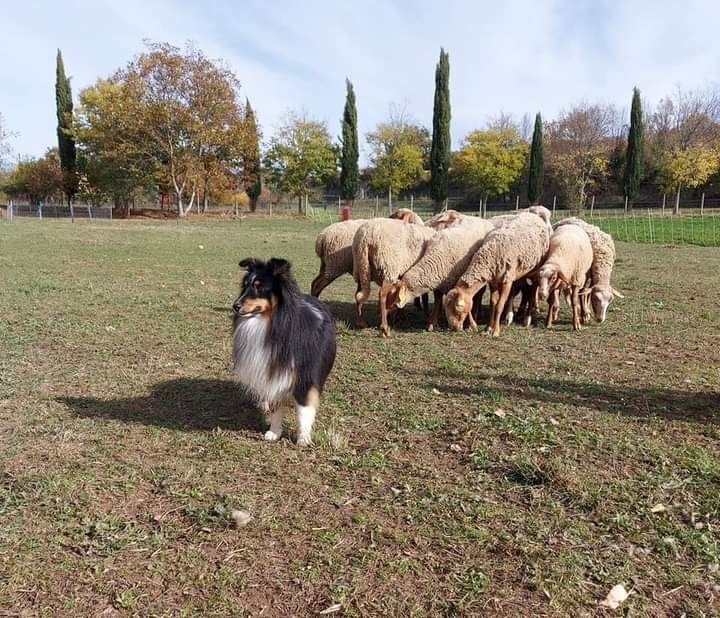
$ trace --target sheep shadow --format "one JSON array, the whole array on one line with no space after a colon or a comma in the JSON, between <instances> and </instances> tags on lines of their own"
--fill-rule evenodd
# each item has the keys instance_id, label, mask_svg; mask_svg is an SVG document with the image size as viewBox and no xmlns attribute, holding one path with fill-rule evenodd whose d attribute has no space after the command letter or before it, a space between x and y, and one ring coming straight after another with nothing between
<instances>
[{"instance_id":1,"label":"sheep shadow","mask_svg":"<svg viewBox=\"0 0 720 618\"><path fill-rule=\"evenodd\" d=\"M148 395L128 398L110 399L70 396L60 397L55 400L64 404L78 417L113 420L147 425L182 431L200 431L218 428L230 430L244 429L258 431L263 430L265 424L262 413L237 383L229 380L196 378L180 378L157 383Z\"/></svg>"},{"instance_id":2,"label":"sheep shadow","mask_svg":"<svg viewBox=\"0 0 720 618\"><path fill-rule=\"evenodd\" d=\"M408 330L425 330L425 319L421 311L411 305L401 311L397 311L389 316L389 322L392 329L403 331ZM342 321L354 328L356 321L356 306L354 302L350 302L321 299L326 305L332 317L337 321ZM364 305L363 314L369 327L376 328L379 324L378 303L370 301Z\"/></svg>"},{"instance_id":3,"label":"sheep shadow","mask_svg":"<svg viewBox=\"0 0 720 618\"><path fill-rule=\"evenodd\" d=\"M551 377L531 378L508 374L498 375L480 372L473 380L478 386L465 386L467 377L447 371L446 376L454 380L452 385L437 381L437 373L431 374L437 383L432 385L442 392L481 396L488 390L482 386L484 382L490 384L488 388L503 395L533 403L557 404L588 407L604 413L643 418L662 417L671 420L681 420L700 423L720 425L720 393L707 391L701 392L676 390L650 385L641 387L619 384L596 383L559 379Z\"/></svg>"}]
</instances>

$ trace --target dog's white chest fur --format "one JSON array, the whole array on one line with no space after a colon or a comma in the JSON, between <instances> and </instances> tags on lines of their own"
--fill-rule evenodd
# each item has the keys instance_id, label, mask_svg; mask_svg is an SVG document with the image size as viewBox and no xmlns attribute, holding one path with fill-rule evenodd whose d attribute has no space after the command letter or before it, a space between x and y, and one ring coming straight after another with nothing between
<instances>
[{"instance_id":1,"label":"dog's white chest fur","mask_svg":"<svg viewBox=\"0 0 720 618\"><path fill-rule=\"evenodd\" d=\"M234 371L239 381L252 391L262 401L272 402L288 398L291 394L293 383L291 368L284 368L271 377L270 372L271 355L269 341L267 337L270 322L259 315L240 321L235 330L233 340Z\"/></svg>"}]
</instances>

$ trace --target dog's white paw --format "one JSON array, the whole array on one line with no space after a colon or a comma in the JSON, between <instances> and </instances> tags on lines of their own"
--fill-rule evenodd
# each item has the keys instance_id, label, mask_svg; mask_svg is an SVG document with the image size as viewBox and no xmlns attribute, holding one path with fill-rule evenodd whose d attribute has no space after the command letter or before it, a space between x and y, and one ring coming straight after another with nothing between
<instances>
[{"instance_id":1,"label":"dog's white paw","mask_svg":"<svg viewBox=\"0 0 720 618\"><path fill-rule=\"evenodd\" d=\"M300 447L304 447L309 446L312 444L312 440L310 435L299 435L297 439L297 445Z\"/></svg>"},{"instance_id":2,"label":"dog's white paw","mask_svg":"<svg viewBox=\"0 0 720 618\"><path fill-rule=\"evenodd\" d=\"M264 440L269 441L276 441L280 438L280 434L278 434L270 430L269 430L265 432L264 436Z\"/></svg>"}]
</instances>

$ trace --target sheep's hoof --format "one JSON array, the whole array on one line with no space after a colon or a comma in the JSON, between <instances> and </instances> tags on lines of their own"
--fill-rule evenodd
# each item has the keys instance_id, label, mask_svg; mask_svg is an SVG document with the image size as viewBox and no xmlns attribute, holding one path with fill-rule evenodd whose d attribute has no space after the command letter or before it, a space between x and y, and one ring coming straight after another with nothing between
<instances>
[{"instance_id":1,"label":"sheep's hoof","mask_svg":"<svg viewBox=\"0 0 720 618\"><path fill-rule=\"evenodd\" d=\"M390 338L389 337L389 331L386 329L382 329L381 327L380 332L381 334L384 339Z\"/></svg>"},{"instance_id":2,"label":"sheep's hoof","mask_svg":"<svg viewBox=\"0 0 720 618\"><path fill-rule=\"evenodd\" d=\"M434 330L434 325L432 324L428 324L426 328L427 331L429 332L433 332Z\"/></svg>"}]
</instances>

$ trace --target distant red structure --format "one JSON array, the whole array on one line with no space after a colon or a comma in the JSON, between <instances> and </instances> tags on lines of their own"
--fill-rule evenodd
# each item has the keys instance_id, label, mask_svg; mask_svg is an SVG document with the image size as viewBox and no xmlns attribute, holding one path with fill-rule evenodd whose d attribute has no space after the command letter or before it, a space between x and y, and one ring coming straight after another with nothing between
<instances>
[{"instance_id":1,"label":"distant red structure","mask_svg":"<svg viewBox=\"0 0 720 618\"><path fill-rule=\"evenodd\" d=\"M346 221L350 219L351 217L351 208L348 206L344 206L341 210L341 215L342 221Z\"/></svg>"}]
</instances>

